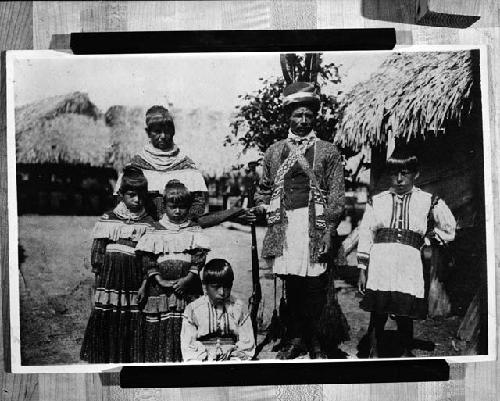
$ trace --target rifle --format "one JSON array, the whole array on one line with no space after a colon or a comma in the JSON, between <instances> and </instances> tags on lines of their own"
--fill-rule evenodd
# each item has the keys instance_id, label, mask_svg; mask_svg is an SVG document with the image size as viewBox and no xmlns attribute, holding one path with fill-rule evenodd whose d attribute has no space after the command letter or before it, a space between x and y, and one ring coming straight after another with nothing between
<instances>
[{"instance_id":1,"label":"rifle","mask_svg":"<svg viewBox=\"0 0 500 401\"><path fill-rule=\"evenodd\" d=\"M250 316L253 328L255 342L257 342L257 329L258 331L257 316L262 296L262 292L260 283L259 264L259 260L257 246L255 223L251 223L251 228L252 244L251 248L252 256L252 294L249 299ZM254 197L255 193L255 183L253 182L248 188L248 209L255 205Z\"/></svg>"}]
</instances>

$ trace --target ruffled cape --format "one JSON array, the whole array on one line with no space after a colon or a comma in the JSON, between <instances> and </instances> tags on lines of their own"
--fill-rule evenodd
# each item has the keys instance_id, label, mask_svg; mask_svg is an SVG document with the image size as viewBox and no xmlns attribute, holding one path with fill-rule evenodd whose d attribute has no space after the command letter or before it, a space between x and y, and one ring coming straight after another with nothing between
<instances>
[{"instance_id":1,"label":"ruffled cape","mask_svg":"<svg viewBox=\"0 0 500 401\"><path fill-rule=\"evenodd\" d=\"M146 252L155 254L170 253L179 253L188 252L197 249L210 249L209 241L206 235L203 234L202 229L198 226L193 226L180 229L180 230L159 229L147 233L140 239L136 247L136 251Z\"/></svg>"},{"instance_id":2,"label":"ruffled cape","mask_svg":"<svg viewBox=\"0 0 500 401\"><path fill-rule=\"evenodd\" d=\"M120 239L129 239L133 241L139 241L139 239L149 231L153 230L152 226L146 222L137 222L137 221L129 223L119 220L109 219L109 215L104 215L95 225L93 230L92 237L95 239L108 239L113 241L117 241Z\"/></svg>"}]
</instances>

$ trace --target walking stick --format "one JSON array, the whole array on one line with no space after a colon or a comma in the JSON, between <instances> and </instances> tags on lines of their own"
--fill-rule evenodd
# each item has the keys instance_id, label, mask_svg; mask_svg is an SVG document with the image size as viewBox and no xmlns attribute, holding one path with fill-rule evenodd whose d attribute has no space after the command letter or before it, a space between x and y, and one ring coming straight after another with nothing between
<instances>
[{"instance_id":1,"label":"walking stick","mask_svg":"<svg viewBox=\"0 0 500 401\"><path fill-rule=\"evenodd\" d=\"M251 223L251 227L252 245L251 249L252 255L252 294L249 299L250 315L252 323L255 342L257 342L257 330L258 332L257 316L259 307L262 297L262 293L259 274L259 260L258 256L256 234L255 223ZM255 193L255 183L252 183L248 189L248 209L255 205L254 197Z\"/></svg>"}]
</instances>

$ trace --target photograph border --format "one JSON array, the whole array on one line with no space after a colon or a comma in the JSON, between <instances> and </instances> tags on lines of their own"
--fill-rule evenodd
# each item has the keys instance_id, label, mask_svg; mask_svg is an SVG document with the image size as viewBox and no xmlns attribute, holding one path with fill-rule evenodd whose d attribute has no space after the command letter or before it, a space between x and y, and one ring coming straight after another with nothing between
<instances>
[{"instance_id":1,"label":"photograph border","mask_svg":"<svg viewBox=\"0 0 500 401\"><path fill-rule=\"evenodd\" d=\"M7 51L6 56L7 154L8 205L9 283L10 350L6 350L6 355L10 353L11 369L13 373L78 373L115 372L125 366L174 366L180 368L194 364L209 367L213 365L221 366L221 362L187 362L115 364L79 364L38 366L21 364L20 320L20 299L18 265L19 261L18 248L18 224L16 182L16 149L14 84L15 80L14 61L20 59L41 57L68 58L143 58L165 56L159 53L115 55L74 55L62 52L41 50L33 51ZM363 54L376 52L397 53L470 50L479 50L481 102L482 103L484 186L485 208L487 281L488 307L488 355L483 355L434 357L418 358L416 359L444 359L451 363L491 361L496 359L496 279L495 275L494 208L493 188L492 155L492 138L490 128L490 117L491 113L490 94L491 68L486 45L415 45L413 46L398 46L391 50L351 51L327 51L334 53L348 53ZM306 368L316 367L320 369L323 363L365 362L414 360L414 358L383 358L379 359L315 360L311 361L302 359L282 361L272 360L261 360L249 362L227 361L223 365L272 364L281 363L285 369L288 364L303 364ZM263 52L239 52L238 55L251 54L262 54ZM210 55L232 53L228 52L216 53L210 52ZM265 52L267 54L281 52ZM176 54L167 54L174 57Z\"/></svg>"}]
</instances>

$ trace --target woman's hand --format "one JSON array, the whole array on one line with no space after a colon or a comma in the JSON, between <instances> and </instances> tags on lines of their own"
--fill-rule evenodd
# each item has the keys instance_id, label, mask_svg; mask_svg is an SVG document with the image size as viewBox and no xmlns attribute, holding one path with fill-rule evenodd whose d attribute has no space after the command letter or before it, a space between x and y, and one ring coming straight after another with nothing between
<instances>
[{"instance_id":1,"label":"woman's hand","mask_svg":"<svg viewBox=\"0 0 500 401\"><path fill-rule=\"evenodd\" d=\"M358 287L358 291L363 295L365 295L366 285L367 278L366 275L366 270L362 269L359 269Z\"/></svg>"},{"instance_id":2,"label":"woman's hand","mask_svg":"<svg viewBox=\"0 0 500 401\"><path fill-rule=\"evenodd\" d=\"M183 296L186 292L192 279L193 273L189 272L188 275L176 281L173 286L174 292L177 296Z\"/></svg>"},{"instance_id":3,"label":"woman's hand","mask_svg":"<svg viewBox=\"0 0 500 401\"><path fill-rule=\"evenodd\" d=\"M171 280L167 280L163 279L158 275L156 275L155 278L158 284L163 287L166 288L172 288L174 285L176 281Z\"/></svg>"}]
</instances>

